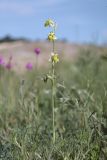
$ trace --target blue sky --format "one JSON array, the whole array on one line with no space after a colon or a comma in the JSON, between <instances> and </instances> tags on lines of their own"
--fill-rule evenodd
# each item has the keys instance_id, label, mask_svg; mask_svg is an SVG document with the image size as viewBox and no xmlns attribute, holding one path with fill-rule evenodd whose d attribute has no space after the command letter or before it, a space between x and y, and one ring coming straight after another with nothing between
<instances>
[{"instance_id":1,"label":"blue sky","mask_svg":"<svg viewBox=\"0 0 107 160\"><path fill-rule=\"evenodd\" d=\"M56 21L58 25L57 32L57 37L59 37L59 39L64 38L72 42L77 42L85 43L83 42L107 43L107 0L0 0L0 37L1 37L8 34L13 36L16 37L25 37L29 38L33 40L40 38L41 39L46 39L49 30L43 26L44 21L48 18L51 18Z\"/></svg>"}]
</instances>

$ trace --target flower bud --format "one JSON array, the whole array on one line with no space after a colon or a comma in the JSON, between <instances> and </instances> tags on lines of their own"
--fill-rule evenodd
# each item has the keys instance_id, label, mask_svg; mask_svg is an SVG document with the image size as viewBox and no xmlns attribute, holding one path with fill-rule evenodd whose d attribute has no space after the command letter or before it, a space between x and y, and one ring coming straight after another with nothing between
<instances>
[{"instance_id":1,"label":"flower bud","mask_svg":"<svg viewBox=\"0 0 107 160\"><path fill-rule=\"evenodd\" d=\"M54 27L55 26L54 22L50 19L46 20L46 21L44 25L46 27Z\"/></svg>"}]
</instances>

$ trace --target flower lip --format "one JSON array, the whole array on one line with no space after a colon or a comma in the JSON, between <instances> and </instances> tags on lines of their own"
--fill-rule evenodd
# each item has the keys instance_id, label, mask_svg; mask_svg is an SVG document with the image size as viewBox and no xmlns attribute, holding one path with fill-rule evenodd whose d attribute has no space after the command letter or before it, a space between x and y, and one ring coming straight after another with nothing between
<instances>
[{"instance_id":1,"label":"flower lip","mask_svg":"<svg viewBox=\"0 0 107 160\"><path fill-rule=\"evenodd\" d=\"M51 56L49 60L50 61L53 63L58 63L59 61L59 55L57 53L53 53L52 51Z\"/></svg>"}]
</instances>

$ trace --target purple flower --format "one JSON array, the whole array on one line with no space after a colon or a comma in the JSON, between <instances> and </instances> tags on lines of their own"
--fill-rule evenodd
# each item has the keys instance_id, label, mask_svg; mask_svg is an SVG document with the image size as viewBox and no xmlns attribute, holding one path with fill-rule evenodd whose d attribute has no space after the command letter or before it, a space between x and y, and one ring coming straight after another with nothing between
<instances>
[{"instance_id":1,"label":"purple flower","mask_svg":"<svg viewBox=\"0 0 107 160\"><path fill-rule=\"evenodd\" d=\"M9 58L9 61L12 61L12 57L13 59L12 54Z\"/></svg>"},{"instance_id":2,"label":"purple flower","mask_svg":"<svg viewBox=\"0 0 107 160\"><path fill-rule=\"evenodd\" d=\"M12 68L12 64L10 63L11 62L7 63L5 67L9 70Z\"/></svg>"},{"instance_id":3,"label":"purple flower","mask_svg":"<svg viewBox=\"0 0 107 160\"><path fill-rule=\"evenodd\" d=\"M35 51L36 55L39 55L40 53L40 48L35 48L34 53Z\"/></svg>"},{"instance_id":4,"label":"purple flower","mask_svg":"<svg viewBox=\"0 0 107 160\"><path fill-rule=\"evenodd\" d=\"M12 67L12 62L11 64L12 58L12 56L10 56L8 61L6 65L5 66L9 71Z\"/></svg>"},{"instance_id":5,"label":"purple flower","mask_svg":"<svg viewBox=\"0 0 107 160\"><path fill-rule=\"evenodd\" d=\"M0 55L0 66L4 66L4 61L2 57Z\"/></svg>"},{"instance_id":6,"label":"purple flower","mask_svg":"<svg viewBox=\"0 0 107 160\"><path fill-rule=\"evenodd\" d=\"M33 67L32 63L29 63L29 61L26 65L26 69L28 70L32 70L33 68Z\"/></svg>"}]
</instances>

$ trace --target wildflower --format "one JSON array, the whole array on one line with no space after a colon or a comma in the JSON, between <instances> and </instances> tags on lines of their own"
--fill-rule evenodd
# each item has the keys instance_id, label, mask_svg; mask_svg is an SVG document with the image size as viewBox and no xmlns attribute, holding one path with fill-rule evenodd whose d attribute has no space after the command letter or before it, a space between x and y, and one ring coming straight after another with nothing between
<instances>
[{"instance_id":1,"label":"wildflower","mask_svg":"<svg viewBox=\"0 0 107 160\"><path fill-rule=\"evenodd\" d=\"M44 26L47 27L54 27L55 26L54 22L50 19L48 19L47 21L46 19Z\"/></svg>"},{"instance_id":2,"label":"wildflower","mask_svg":"<svg viewBox=\"0 0 107 160\"><path fill-rule=\"evenodd\" d=\"M12 57L13 59L12 54L9 58L9 61L12 61Z\"/></svg>"},{"instance_id":3,"label":"wildflower","mask_svg":"<svg viewBox=\"0 0 107 160\"><path fill-rule=\"evenodd\" d=\"M57 39L54 32L50 32L48 36L48 40L51 41L55 41Z\"/></svg>"},{"instance_id":4,"label":"wildflower","mask_svg":"<svg viewBox=\"0 0 107 160\"><path fill-rule=\"evenodd\" d=\"M35 51L36 55L39 55L40 53L40 48L35 48L34 53Z\"/></svg>"},{"instance_id":5,"label":"wildflower","mask_svg":"<svg viewBox=\"0 0 107 160\"><path fill-rule=\"evenodd\" d=\"M3 66L5 64L3 59L0 55L0 66Z\"/></svg>"},{"instance_id":6,"label":"wildflower","mask_svg":"<svg viewBox=\"0 0 107 160\"><path fill-rule=\"evenodd\" d=\"M32 63L27 63L26 66L27 71L28 70L32 70L33 68L33 67Z\"/></svg>"},{"instance_id":7,"label":"wildflower","mask_svg":"<svg viewBox=\"0 0 107 160\"><path fill-rule=\"evenodd\" d=\"M58 54L54 53L51 53L51 58L48 60L51 61L52 63L56 63L59 62L59 58Z\"/></svg>"},{"instance_id":8,"label":"wildflower","mask_svg":"<svg viewBox=\"0 0 107 160\"><path fill-rule=\"evenodd\" d=\"M9 70L12 68L12 62L11 64L12 59L12 55L11 57L10 55L9 60L5 67Z\"/></svg>"},{"instance_id":9,"label":"wildflower","mask_svg":"<svg viewBox=\"0 0 107 160\"><path fill-rule=\"evenodd\" d=\"M11 63L7 63L6 66L6 67L9 71L12 67L12 64Z\"/></svg>"}]
</instances>

